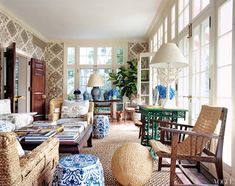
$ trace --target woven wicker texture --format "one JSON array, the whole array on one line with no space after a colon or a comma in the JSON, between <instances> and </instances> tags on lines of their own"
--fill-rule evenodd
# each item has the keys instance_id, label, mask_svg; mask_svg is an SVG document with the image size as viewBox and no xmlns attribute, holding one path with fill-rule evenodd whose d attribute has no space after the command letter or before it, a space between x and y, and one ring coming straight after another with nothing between
<instances>
[{"instance_id":1,"label":"woven wicker texture","mask_svg":"<svg viewBox=\"0 0 235 186\"><path fill-rule=\"evenodd\" d=\"M58 152L59 144L57 139L51 138L44 142L42 144L22 158L19 158L16 147L16 139L14 133L0 133L0 185L9 186L47 185L49 185L52 181L52 176L57 163L59 158Z\"/></svg>"},{"instance_id":2,"label":"woven wicker texture","mask_svg":"<svg viewBox=\"0 0 235 186\"><path fill-rule=\"evenodd\" d=\"M138 139L138 127L134 126L134 124L127 124L127 121L124 125L122 124L114 124L116 125L112 124L110 126L110 132L108 136L106 138L102 139L93 139L93 147L91 148L85 148L81 149L81 153L85 153L92 154L96 155L100 160L102 164L104 170L105 184L107 186L121 186L112 174L111 167L111 161L114 153L119 147L128 142L135 142L140 143L140 139ZM170 174L169 168L163 168L162 171L156 171L156 170L153 172L151 177L145 185L146 186L157 186L155 185L164 186L168 186L169 184L169 172ZM158 161L154 159L154 166L152 167L156 168L158 165L157 166ZM176 183L181 183L179 179L177 177Z\"/></svg>"},{"instance_id":3,"label":"woven wicker texture","mask_svg":"<svg viewBox=\"0 0 235 186\"><path fill-rule=\"evenodd\" d=\"M122 185L131 185L140 186L145 184L151 176L153 169L153 164L151 155L147 148L137 143L126 143L117 149L114 154L111 163L111 167L113 175Z\"/></svg>"},{"instance_id":4,"label":"woven wicker texture","mask_svg":"<svg viewBox=\"0 0 235 186\"><path fill-rule=\"evenodd\" d=\"M193 129L194 132L208 134L213 134L218 123L221 115L222 108L218 107L212 107L204 105L203 104L201 111ZM197 140L195 136L191 138L187 137L184 141L178 144L177 150L177 154L180 155L193 155L200 154L203 149L202 147L205 147L209 140L208 138L197 137ZM165 145L161 144L161 142L153 140L150 140L150 144L156 152L162 153L162 152L170 154L171 150L171 148ZM195 148L195 147L197 143L197 148Z\"/></svg>"}]
</instances>

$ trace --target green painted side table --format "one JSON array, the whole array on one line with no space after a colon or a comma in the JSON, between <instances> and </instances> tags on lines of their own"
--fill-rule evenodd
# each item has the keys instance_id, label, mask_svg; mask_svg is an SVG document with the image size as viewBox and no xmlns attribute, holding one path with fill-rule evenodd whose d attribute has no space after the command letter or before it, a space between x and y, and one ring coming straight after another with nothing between
<instances>
[{"instance_id":1,"label":"green painted side table","mask_svg":"<svg viewBox=\"0 0 235 186\"><path fill-rule=\"evenodd\" d=\"M142 131L141 144L147 146L149 146L149 141L150 139L154 139L158 140L159 139L159 135L158 124L157 120L169 120L172 122L177 122L178 120L178 118L183 118L185 121L187 109L173 108L165 108L154 106L149 106L145 105L147 106L139 106L139 108L141 115L141 122L143 123L142 128L143 126Z\"/></svg>"}]
</instances>

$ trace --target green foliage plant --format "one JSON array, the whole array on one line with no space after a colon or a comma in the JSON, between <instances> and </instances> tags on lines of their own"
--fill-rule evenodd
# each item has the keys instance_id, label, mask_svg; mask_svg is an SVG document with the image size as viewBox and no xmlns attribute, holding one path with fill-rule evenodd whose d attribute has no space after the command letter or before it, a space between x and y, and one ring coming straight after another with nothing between
<instances>
[{"instance_id":1,"label":"green foliage plant","mask_svg":"<svg viewBox=\"0 0 235 186\"><path fill-rule=\"evenodd\" d=\"M137 59L132 59L134 60L127 61L127 66L123 65L120 67L116 73L114 72L109 73L109 80L111 80L114 86L116 86L119 90L121 96L126 96L131 101L137 97Z\"/></svg>"}]
</instances>

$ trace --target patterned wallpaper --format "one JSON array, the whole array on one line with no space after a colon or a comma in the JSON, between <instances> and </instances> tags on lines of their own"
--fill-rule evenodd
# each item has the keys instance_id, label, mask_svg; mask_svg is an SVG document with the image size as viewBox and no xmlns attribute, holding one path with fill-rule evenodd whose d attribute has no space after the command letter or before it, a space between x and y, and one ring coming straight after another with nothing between
<instances>
[{"instance_id":1,"label":"patterned wallpaper","mask_svg":"<svg viewBox=\"0 0 235 186\"><path fill-rule=\"evenodd\" d=\"M47 98L47 102L52 99L56 97L62 97L63 95L63 71L64 51L64 44L62 43L48 43L48 45L46 51L46 56L47 68L46 75L47 73L46 80L46 85Z\"/></svg>"},{"instance_id":2,"label":"patterned wallpaper","mask_svg":"<svg viewBox=\"0 0 235 186\"><path fill-rule=\"evenodd\" d=\"M62 43L49 43L45 42L26 29L20 24L5 14L0 10L0 44L4 44L6 46L12 43L12 42L16 42L17 49L22 51L28 54L29 56L46 61L47 76L46 77L46 82L47 104L50 99L58 96L62 96L63 90L63 55L64 47ZM0 63L1 61L1 55L0 57ZM1 93L1 87L0 90ZM0 79L1 81L1 76Z\"/></svg>"},{"instance_id":3,"label":"patterned wallpaper","mask_svg":"<svg viewBox=\"0 0 235 186\"><path fill-rule=\"evenodd\" d=\"M44 59L45 50L47 45L47 43L41 40L32 33L26 29L21 25L6 15L1 12L1 9L0 12L0 43L7 45L11 44L12 42L16 42L16 47L20 50L27 53L28 54L33 57L39 59Z\"/></svg>"},{"instance_id":4,"label":"patterned wallpaper","mask_svg":"<svg viewBox=\"0 0 235 186\"><path fill-rule=\"evenodd\" d=\"M139 53L146 52L148 51L148 43L144 42L134 42L136 43L132 42L134 43L128 43L128 60L133 60L131 59L137 58L138 60L139 56Z\"/></svg>"}]
</instances>

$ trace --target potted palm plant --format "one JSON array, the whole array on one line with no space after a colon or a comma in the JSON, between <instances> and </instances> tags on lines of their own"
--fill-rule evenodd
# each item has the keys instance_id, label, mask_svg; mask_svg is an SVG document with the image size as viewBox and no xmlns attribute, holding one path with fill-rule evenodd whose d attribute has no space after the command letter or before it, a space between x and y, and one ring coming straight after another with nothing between
<instances>
[{"instance_id":1,"label":"potted palm plant","mask_svg":"<svg viewBox=\"0 0 235 186\"><path fill-rule=\"evenodd\" d=\"M132 59L134 60L127 61L127 66L122 65L118 70L115 74L115 72L109 73L109 80L111 80L113 84L119 91L121 96L126 96L130 101L130 102L137 97L137 59Z\"/></svg>"}]
</instances>

